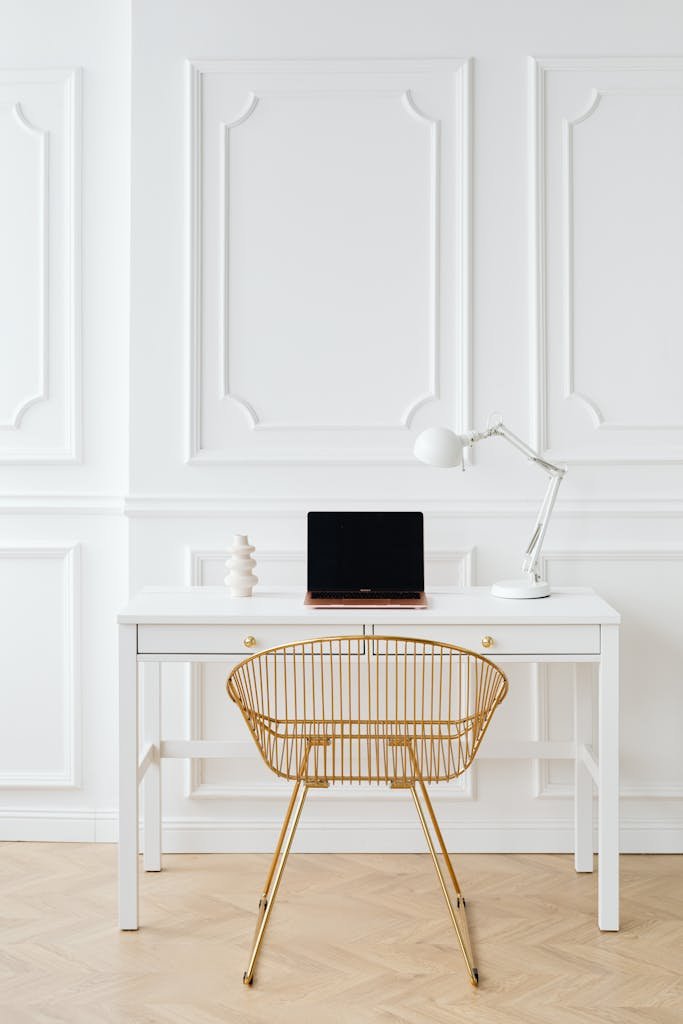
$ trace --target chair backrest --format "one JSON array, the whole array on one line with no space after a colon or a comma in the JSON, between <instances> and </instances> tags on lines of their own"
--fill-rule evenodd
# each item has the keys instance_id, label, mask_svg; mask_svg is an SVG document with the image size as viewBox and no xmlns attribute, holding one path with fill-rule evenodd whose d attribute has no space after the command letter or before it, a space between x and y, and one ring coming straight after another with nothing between
<instances>
[{"instance_id":1,"label":"chair backrest","mask_svg":"<svg viewBox=\"0 0 683 1024\"><path fill-rule=\"evenodd\" d=\"M267 765L284 778L323 782L367 781L410 784L416 778L435 782L455 778L470 766L497 705L507 696L508 679L495 664L477 653L446 643L401 637L357 635L319 638L278 646L246 658L232 669L227 680L227 693L238 706Z\"/></svg>"}]
</instances>

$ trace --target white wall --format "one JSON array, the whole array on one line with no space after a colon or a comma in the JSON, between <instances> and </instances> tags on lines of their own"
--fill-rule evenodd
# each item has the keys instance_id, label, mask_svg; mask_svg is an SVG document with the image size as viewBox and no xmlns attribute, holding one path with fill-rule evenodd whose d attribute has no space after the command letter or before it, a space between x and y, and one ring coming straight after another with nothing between
<instances>
[{"instance_id":1,"label":"white wall","mask_svg":"<svg viewBox=\"0 0 683 1024\"><path fill-rule=\"evenodd\" d=\"M41 54L31 19L59 7L62 26L76 17L70 4L22 6L5 66L83 66L84 125L83 238L91 239L83 287L83 464L9 466L8 489L33 510L39 492L65 493L67 504L106 514L76 522L41 498L44 515L5 519L7 546L81 544L81 565L93 565L92 591L83 570L83 605L102 633L99 648L82 620L75 648L107 669L92 685L111 709L113 614L128 542L132 590L147 583L216 582L232 531L251 534L264 586L304 581L305 513L309 508L423 508L430 583L485 583L515 573L546 480L503 445L481 446L467 476L430 471L410 458L412 438L428 423L481 426L491 411L570 468L546 545L551 582L593 585L623 613L623 849L683 850L683 769L679 749L682 646L677 624L683 595L681 349L683 57L661 57L682 50L683 17L679 3L567 2L233 2L133 0L131 25L132 209L129 481L125 477L125 256L128 63L126 7L107 5L112 31L103 34L99 6L64 41L55 32ZM221 694L224 668L212 666L190 678L180 668L164 671L164 723L167 733L228 736L236 745L227 763L164 766L165 845L170 849L268 848L283 804L276 781L266 774ZM455 843L470 849L568 849L571 841L571 776L568 765L487 761L443 798ZM69 771L63 747L6 747L4 772L38 775L38 791L7 789L3 807L47 816L76 802L94 813L111 809L111 716L101 706L82 735L101 751L69 798L39 785L47 771ZM419 848L408 807L380 796L387 824L377 825L377 797L314 801L302 825L302 848ZM512 693L491 736L570 738L571 676L564 667L538 673L516 666ZM35 615L46 623L76 562L72 555L41 553L40 559L12 558L3 593L21 592L37 574L46 585ZM28 408L13 441L26 447L55 441L40 403ZM54 659L67 680L67 653L50 633L39 658L25 662L30 682ZM14 727L30 733L33 711L18 700ZM109 506L124 493L129 536ZM36 256L26 276L36 288ZM96 549L107 567L94 574Z\"/></svg>"},{"instance_id":2,"label":"white wall","mask_svg":"<svg viewBox=\"0 0 683 1024\"><path fill-rule=\"evenodd\" d=\"M4 704L0 721L0 838L111 839L115 833L116 639L112 621L127 589L126 527L122 497L127 485L127 390L130 115L129 110L129 11L124 3L26 0L0 4L0 471L0 671Z\"/></svg>"}]
</instances>

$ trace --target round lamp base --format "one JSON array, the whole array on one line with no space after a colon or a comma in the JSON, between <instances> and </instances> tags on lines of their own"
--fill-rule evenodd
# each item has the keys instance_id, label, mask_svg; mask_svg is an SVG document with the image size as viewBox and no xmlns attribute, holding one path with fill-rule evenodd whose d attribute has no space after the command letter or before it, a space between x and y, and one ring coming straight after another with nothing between
<instances>
[{"instance_id":1,"label":"round lamp base","mask_svg":"<svg viewBox=\"0 0 683 1024\"><path fill-rule=\"evenodd\" d=\"M551 591L549 583L543 580L533 582L524 578L500 581L492 585L491 592L493 596L508 599L534 599L548 597Z\"/></svg>"}]
</instances>

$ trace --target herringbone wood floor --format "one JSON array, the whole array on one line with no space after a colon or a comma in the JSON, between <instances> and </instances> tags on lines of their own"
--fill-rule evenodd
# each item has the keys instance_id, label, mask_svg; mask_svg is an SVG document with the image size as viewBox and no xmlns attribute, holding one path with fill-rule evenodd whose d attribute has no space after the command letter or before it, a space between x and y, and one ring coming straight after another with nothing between
<instances>
[{"instance_id":1,"label":"herringbone wood floor","mask_svg":"<svg viewBox=\"0 0 683 1024\"><path fill-rule=\"evenodd\" d=\"M595 924L595 876L576 876L569 855L463 855L454 859L470 905L470 921L481 978L480 989L470 987L428 855L292 855L251 990L241 984L267 857L240 855L168 855L162 874L141 876L142 929L136 934L116 930L116 849L109 845L0 844L0 1021L4 1024L313 1024L436 1024L475 1021L479 1024L557 1024L580 1022L681 1024L683 1020L683 857L628 856L622 859L623 931L601 935Z\"/></svg>"}]
</instances>

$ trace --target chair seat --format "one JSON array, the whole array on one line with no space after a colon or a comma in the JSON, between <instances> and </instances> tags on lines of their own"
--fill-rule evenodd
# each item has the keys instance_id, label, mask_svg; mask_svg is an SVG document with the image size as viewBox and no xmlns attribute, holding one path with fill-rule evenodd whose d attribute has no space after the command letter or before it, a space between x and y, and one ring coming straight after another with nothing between
<instances>
[{"instance_id":1,"label":"chair seat","mask_svg":"<svg viewBox=\"0 0 683 1024\"><path fill-rule=\"evenodd\" d=\"M246 716L253 734L268 737L267 749L277 748L281 755L279 763L267 762L272 771L279 776L293 781L310 777L323 778L329 783L362 782L394 783L419 777L432 783L448 781L461 775L469 765L475 751L469 749L476 724L472 717L458 722L396 721L357 720L353 721L322 719L283 721L251 712ZM303 757L310 746L310 753L302 771Z\"/></svg>"}]
</instances>

